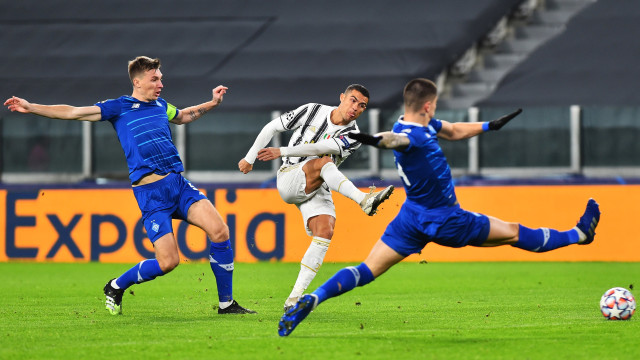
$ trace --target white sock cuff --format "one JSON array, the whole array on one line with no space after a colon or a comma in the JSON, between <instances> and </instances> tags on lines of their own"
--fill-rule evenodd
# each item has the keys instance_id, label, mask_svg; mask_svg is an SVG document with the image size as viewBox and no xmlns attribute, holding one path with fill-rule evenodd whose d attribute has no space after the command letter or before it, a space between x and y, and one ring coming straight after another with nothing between
<instances>
[{"instance_id":1,"label":"white sock cuff","mask_svg":"<svg viewBox=\"0 0 640 360\"><path fill-rule=\"evenodd\" d=\"M233 300L230 301L224 302L219 302L219 307L220 309L224 309L230 306L231 304L232 306Z\"/></svg>"},{"instance_id":2,"label":"white sock cuff","mask_svg":"<svg viewBox=\"0 0 640 360\"><path fill-rule=\"evenodd\" d=\"M585 241L587 239L587 235L585 234L576 226L571 230L576 230L577 233L579 238L579 242Z\"/></svg>"},{"instance_id":3,"label":"white sock cuff","mask_svg":"<svg viewBox=\"0 0 640 360\"><path fill-rule=\"evenodd\" d=\"M314 243L320 246L326 247L328 248L331 242L331 239L328 239L316 236L313 236L312 239L312 243Z\"/></svg>"}]
</instances>

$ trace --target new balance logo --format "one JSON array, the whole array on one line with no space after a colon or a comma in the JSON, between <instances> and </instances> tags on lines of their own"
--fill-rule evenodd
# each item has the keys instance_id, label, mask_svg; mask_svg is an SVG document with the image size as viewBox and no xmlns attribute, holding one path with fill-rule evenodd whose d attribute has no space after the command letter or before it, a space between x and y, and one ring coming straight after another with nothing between
<instances>
[{"instance_id":1,"label":"new balance logo","mask_svg":"<svg viewBox=\"0 0 640 360\"><path fill-rule=\"evenodd\" d=\"M136 109L140 107L140 104L138 103L134 103L131 108L134 109Z\"/></svg>"}]
</instances>

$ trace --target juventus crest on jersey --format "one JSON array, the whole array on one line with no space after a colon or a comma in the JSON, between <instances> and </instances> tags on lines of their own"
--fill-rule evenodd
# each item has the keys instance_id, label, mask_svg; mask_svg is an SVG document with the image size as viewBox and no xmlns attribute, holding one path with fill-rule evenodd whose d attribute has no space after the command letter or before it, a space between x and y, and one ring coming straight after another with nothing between
<instances>
[{"instance_id":1,"label":"juventus crest on jersey","mask_svg":"<svg viewBox=\"0 0 640 360\"><path fill-rule=\"evenodd\" d=\"M286 130L295 130L287 146L292 147L298 145L313 143L326 139L332 139L337 143L340 148L341 155L331 155L334 163L338 166L350 155L360 147L360 143L347 137L346 134L350 132L360 132L355 120L345 125L336 125L331 122L330 115L332 111L335 107L312 103L301 106L293 111L289 111L279 116L283 126ZM315 158L322 157L322 154L318 156L292 157L287 157L283 158L285 166L293 165L311 158Z\"/></svg>"}]
</instances>

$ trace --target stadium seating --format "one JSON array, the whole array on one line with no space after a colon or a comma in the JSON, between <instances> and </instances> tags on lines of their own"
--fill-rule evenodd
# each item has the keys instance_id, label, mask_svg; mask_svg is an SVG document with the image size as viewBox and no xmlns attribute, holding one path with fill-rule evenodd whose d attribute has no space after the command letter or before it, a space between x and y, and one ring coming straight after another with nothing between
<instances>
[{"instance_id":1,"label":"stadium seating","mask_svg":"<svg viewBox=\"0 0 640 360\"><path fill-rule=\"evenodd\" d=\"M179 107L205 100L212 87L221 83L231 87L224 109L262 110L287 109L309 101L332 103L337 102L337 93L351 83L362 83L371 89L373 107L399 104L401 96L399 91L407 80L416 76L435 77L476 41L489 31L499 19L523 0L442 0L425 2L372 0L363 3L332 0L319 2L243 0L173 2L168 0L131 2L122 0L113 0L93 3L89 7L85 1L46 2L27 0L5 4L0 16L0 30L3 34L0 58L0 93L24 96L45 103L67 102L76 105L86 105L102 99L130 93L130 86L126 80L126 61L140 54L162 58L166 89L162 95Z\"/></svg>"},{"instance_id":2,"label":"stadium seating","mask_svg":"<svg viewBox=\"0 0 640 360\"><path fill-rule=\"evenodd\" d=\"M528 58L512 70L502 81L494 93L483 101L479 102L479 106L565 106L574 104L586 106L598 105L615 106L638 106L640 102L640 94L637 90L637 81L640 77L640 69L637 65L640 54L640 49L637 45L637 36L640 32L640 7L637 0L620 0L615 2L597 1L570 20L564 32L537 50Z\"/></svg>"}]
</instances>

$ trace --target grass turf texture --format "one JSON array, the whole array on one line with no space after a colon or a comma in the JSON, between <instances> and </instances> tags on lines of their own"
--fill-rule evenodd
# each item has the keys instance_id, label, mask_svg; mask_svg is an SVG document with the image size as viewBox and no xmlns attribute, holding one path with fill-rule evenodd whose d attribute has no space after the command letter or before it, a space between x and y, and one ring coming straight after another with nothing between
<instances>
[{"instance_id":1,"label":"grass turf texture","mask_svg":"<svg viewBox=\"0 0 640 360\"><path fill-rule=\"evenodd\" d=\"M110 316L105 309L102 288L107 280L129 268L127 264L108 264L0 263L1 298L0 359L79 359L102 358L136 359L147 358L178 359L212 358L241 359L337 359L371 358L510 359L584 359L589 358L626 359L639 357L640 313L629 321L606 321L599 312L599 300L604 291L615 286L629 287L639 281L640 263L523 263L401 263L372 283L321 304L288 338L277 336L277 323L282 313L282 307L298 272L299 264L278 263L236 264L234 294L241 305L259 311L257 315L217 315L215 281L207 263L184 264L168 275L148 283L133 286L123 297L123 316ZM324 264L312 287L317 287L345 264Z\"/></svg>"}]
</instances>

